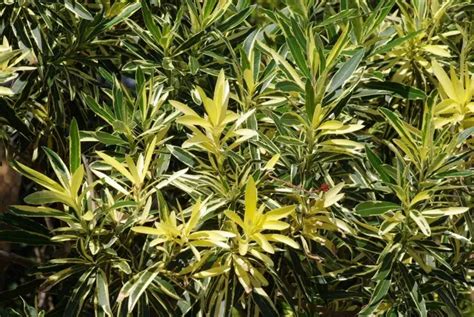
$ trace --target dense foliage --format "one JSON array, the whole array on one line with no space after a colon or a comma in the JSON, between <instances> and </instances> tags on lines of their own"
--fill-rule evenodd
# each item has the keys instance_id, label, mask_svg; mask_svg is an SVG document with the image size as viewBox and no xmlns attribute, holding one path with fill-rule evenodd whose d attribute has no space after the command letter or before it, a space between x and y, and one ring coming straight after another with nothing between
<instances>
[{"instance_id":1,"label":"dense foliage","mask_svg":"<svg viewBox=\"0 0 474 317\"><path fill-rule=\"evenodd\" d=\"M472 224L474 157L474 4L459 0L369 0L229 1L225 0L145 1L58 1L0 0L0 105L1 139L14 167L23 176L22 201L1 215L0 240L10 242L4 291L0 293L1 316L351 316L466 316L474 313L471 295L473 285Z\"/></svg>"}]
</instances>

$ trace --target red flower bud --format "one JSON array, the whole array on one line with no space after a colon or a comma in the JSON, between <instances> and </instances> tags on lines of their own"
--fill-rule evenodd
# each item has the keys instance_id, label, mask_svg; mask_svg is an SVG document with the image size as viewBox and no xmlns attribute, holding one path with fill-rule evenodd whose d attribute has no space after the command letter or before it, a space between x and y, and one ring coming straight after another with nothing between
<instances>
[{"instance_id":1,"label":"red flower bud","mask_svg":"<svg viewBox=\"0 0 474 317\"><path fill-rule=\"evenodd\" d=\"M321 183L320 189L321 191L326 192L329 190L329 185L327 183L323 183L322 185Z\"/></svg>"}]
</instances>

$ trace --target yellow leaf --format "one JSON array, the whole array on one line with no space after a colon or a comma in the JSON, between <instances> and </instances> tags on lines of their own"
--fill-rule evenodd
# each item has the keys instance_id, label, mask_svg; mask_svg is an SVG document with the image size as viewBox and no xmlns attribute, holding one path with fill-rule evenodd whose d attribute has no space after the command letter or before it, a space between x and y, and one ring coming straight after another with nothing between
<instances>
[{"instance_id":1,"label":"yellow leaf","mask_svg":"<svg viewBox=\"0 0 474 317\"><path fill-rule=\"evenodd\" d=\"M239 115L234 112L230 111L227 111L224 119L221 123L225 125L238 119L239 119ZM236 124L236 126L239 126L239 124Z\"/></svg>"},{"instance_id":2,"label":"yellow leaf","mask_svg":"<svg viewBox=\"0 0 474 317\"><path fill-rule=\"evenodd\" d=\"M126 158L126 162L131 175L132 175L134 180L133 183L136 184L140 184L141 182L140 183L141 178L138 172L137 166L136 166L131 157L127 155Z\"/></svg>"},{"instance_id":3,"label":"yellow leaf","mask_svg":"<svg viewBox=\"0 0 474 317\"><path fill-rule=\"evenodd\" d=\"M439 64L434 60L432 62L432 68L435 75L440 83L442 88L449 98L456 100L456 96L453 85L452 84L447 74Z\"/></svg>"},{"instance_id":4,"label":"yellow leaf","mask_svg":"<svg viewBox=\"0 0 474 317\"><path fill-rule=\"evenodd\" d=\"M332 134L345 134L354 132L359 130L363 128L365 126L361 124L353 124L351 125L345 125L338 129L334 130L326 130L322 133L323 135Z\"/></svg>"},{"instance_id":5,"label":"yellow leaf","mask_svg":"<svg viewBox=\"0 0 474 317\"><path fill-rule=\"evenodd\" d=\"M141 181L143 182L150 165L152 157L153 156L157 141L157 139L155 136L150 144L149 143L146 149L146 153L144 162L143 169L141 173L142 177Z\"/></svg>"},{"instance_id":6,"label":"yellow leaf","mask_svg":"<svg viewBox=\"0 0 474 317\"><path fill-rule=\"evenodd\" d=\"M470 102L466 107L467 108L469 112L474 113L474 102ZM473 90L474 92L474 89Z\"/></svg>"},{"instance_id":7,"label":"yellow leaf","mask_svg":"<svg viewBox=\"0 0 474 317\"><path fill-rule=\"evenodd\" d=\"M224 249L229 249L230 247L224 242L216 240L195 240L189 243L190 246L201 247L205 247L207 248L212 247L218 247Z\"/></svg>"},{"instance_id":8,"label":"yellow leaf","mask_svg":"<svg viewBox=\"0 0 474 317\"><path fill-rule=\"evenodd\" d=\"M341 51L344 49L348 42L347 39L348 39L348 35L350 28L346 25L344 27L342 32L335 44L331 50L326 60L326 63L327 67L332 67L335 63L340 55Z\"/></svg>"},{"instance_id":9,"label":"yellow leaf","mask_svg":"<svg viewBox=\"0 0 474 317\"><path fill-rule=\"evenodd\" d=\"M94 215L90 210L86 212L82 217L85 221L91 221L94 217Z\"/></svg>"},{"instance_id":10,"label":"yellow leaf","mask_svg":"<svg viewBox=\"0 0 474 317\"><path fill-rule=\"evenodd\" d=\"M434 108L435 115L439 115L446 114L455 113L458 111L457 102L451 99L445 99L434 107Z\"/></svg>"},{"instance_id":11,"label":"yellow leaf","mask_svg":"<svg viewBox=\"0 0 474 317\"><path fill-rule=\"evenodd\" d=\"M219 122L220 110L219 105L216 104L216 102L208 97L207 96L202 88L198 86L196 89L203 103L206 112L209 118L210 123L214 126L217 126Z\"/></svg>"},{"instance_id":12,"label":"yellow leaf","mask_svg":"<svg viewBox=\"0 0 474 317\"><path fill-rule=\"evenodd\" d=\"M71 194L74 196L76 196L82 184L83 179L84 175L84 169L83 165L80 165L76 170L72 176L71 180L70 181Z\"/></svg>"},{"instance_id":13,"label":"yellow leaf","mask_svg":"<svg viewBox=\"0 0 474 317\"><path fill-rule=\"evenodd\" d=\"M180 235L181 232L176 228L175 218L170 217L170 224L166 223L155 223L156 228L159 230L160 230L166 235L175 237ZM170 215L173 216L173 213Z\"/></svg>"},{"instance_id":14,"label":"yellow leaf","mask_svg":"<svg viewBox=\"0 0 474 317\"><path fill-rule=\"evenodd\" d=\"M206 128L211 128L211 124L206 120L198 116L188 115L184 115L176 120L177 123L185 125L198 126L200 126Z\"/></svg>"},{"instance_id":15,"label":"yellow leaf","mask_svg":"<svg viewBox=\"0 0 474 317\"><path fill-rule=\"evenodd\" d=\"M336 130L341 128L345 125L343 123L337 120L330 120L321 124L317 129L318 130Z\"/></svg>"},{"instance_id":16,"label":"yellow leaf","mask_svg":"<svg viewBox=\"0 0 474 317\"><path fill-rule=\"evenodd\" d=\"M317 104L315 108L311 124L312 127L315 128L319 125L324 116L323 114L323 110L321 104Z\"/></svg>"},{"instance_id":17,"label":"yellow leaf","mask_svg":"<svg viewBox=\"0 0 474 317\"><path fill-rule=\"evenodd\" d=\"M242 228L246 227L245 226L241 218L233 211L228 210L224 212L225 216L227 217Z\"/></svg>"},{"instance_id":18,"label":"yellow leaf","mask_svg":"<svg viewBox=\"0 0 474 317\"><path fill-rule=\"evenodd\" d=\"M198 278L204 278L211 277L215 276L220 275L229 271L231 267L227 266L218 266L207 270L202 271L193 275L193 277Z\"/></svg>"},{"instance_id":19,"label":"yellow leaf","mask_svg":"<svg viewBox=\"0 0 474 317\"><path fill-rule=\"evenodd\" d=\"M253 93L254 87L254 81L252 71L249 69L245 69L243 74L244 80L250 93Z\"/></svg>"},{"instance_id":20,"label":"yellow leaf","mask_svg":"<svg viewBox=\"0 0 474 317\"><path fill-rule=\"evenodd\" d=\"M321 143L323 145L331 145L340 146L357 149L362 149L363 147L364 146L360 143L353 141L345 139L329 139L331 140L327 140Z\"/></svg>"},{"instance_id":21,"label":"yellow leaf","mask_svg":"<svg viewBox=\"0 0 474 317\"><path fill-rule=\"evenodd\" d=\"M443 57L451 57L451 55L448 49L449 47L446 45L426 45L422 47L423 50L432 54L437 55Z\"/></svg>"},{"instance_id":22,"label":"yellow leaf","mask_svg":"<svg viewBox=\"0 0 474 317\"><path fill-rule=\"evenodd\" d=\"M132 227L132 231L139 233L151 235L162 235L164 234L163 230L155 228L143 226L139 226L135 227Z\"/></svg>"},{"instance_id":23,"label":"yellow leaf","mask_svg":"<svg viewBox=\"0 0 474 317\"><path fill-rule=\"evenodd\" d=\"M274 221L274 220L278 220L282 218L286 217L291 214L295 210L296 206L294 205L289 205L291 206L286 206L272 210L265 214L267 220Z\"/></svg>"},{"instance_id":24,"label":"yellow leaf","mask_svg":"<svg viewBox=\"0 0 474 317\"><path fill-rule=\"evenodd\" d=\"M15 94L13 90L9 88L0 86L0 96L11 96Z\"/></svg>"},{"instance_id":25,"label":"yellow leaf","mask_svg":"<svg viewBox=\"0 0 474 317\"><path fill-rule=\"evenodd\" d=\"M176 101L173 100L169 101L171 105L179 111L186 115L189 115L199 117L199 115L193 110L186 105L182 103L177 101Z\"/></svg>"},{"instance_id":26,"label":"yellow leaf","mask_svg":"<svg viewBox=\"0 0 474 317\"><path fill-rule=\"evenodd\" d=\"M263 169L266 170L270 170L274 168L274 167L277 163L280 157L280 154L275 154L266 164Z\"/></svg>"},{"instance_id":27,"label":"yellow leaf","mask_svg":"<svg viewBox=\"0 0 474 317\"><path fill-rule=\"evenodd\" d=\"M263 262L270 267L274 265L274 263L271 258L263 253L260 252L255 249L251 249L250 252L253 256Z\"/></svg>"},{"instance_id":28,"label":"yellow leaf","mask_svg":"<svg viewBox=\"0 0 474 317\"><path fill-rule=\"evenodd\" d=\"M14 169L19 172L24 176L30 179L44 187L54 192L62 193L66 190L62 186L50 178L43 174L38 172L31 168L19 162L14 161L13 166Z\"/></svg>"},{"instance_id":29,"label":"yellow leaf","mask_svg":"<svg viewBox=\"0 0 474 317\"><path fill-rule=\"evenodd\" d=\"M409 214L410 218L415 222L425 236L430 236L431 234L431 230L429 225L425 218L419 211L415 210L411 210Z\"/></svg>"},{"instance_id":30,"label":"yellow leaf","mask_svg":"<svg viewBox=\"0 0 474 317\"><path fill-rule=\"evenodd\" d=\"M297 242L290 238L286 236L279 234L265 234L265 237L270 241L280 242L286 244L291 247L296 248L294 249L299 249L299 246Z\"/></svg>"},{"instance_id":31,"label":"yellow leaf","mask_svg":"<svg viewBox=\"0 0 474 317\"><path fill-rule=\"evenodd\" d=\"M262 286L267 286L269 284L267 279L263 276L263 274L259 272L257 268L252 267L250 271L251 275L259 282L260 282Z\"/></svg>"},{"instance_id":32,"label":"yellow leaf","mask_svg":"<svg viewBox=\"0 0 474 317\"><path fill-rule=\"evenodd\" d=\"M204 231L199 231L192 233L189 235L189 239L203 239L219 241L223 241L229 239L227 238L232 238L236 236L236 234L230 232L218 230L206 230Z\"/></svg>"},{"instance_id":33,"label":"yellow leaf","mask_svg":"<svg viewBox=\"0 0 474 317\"><path fill-rule=\"evenodd\" d=\"M203 135L195 135L183 143L182 147L184 148L188 148L194 145L200 145L206 148L210 148L212 143L210 139ZM212 150L209 152L213 152Z\"/></svg>"},{"instance_id":34,"label":"yellow leaf","mask_svg":"<svg viewBox=\"0 0 474 317\"><path fill-rule=\"evenodd\" d=\"M217 121L219 124L223 122L225 118L227 111L227 106L230 93L229 83L225 79L225 74L222 68L218 76L214 93L214 103L218 111L219 116Z\"/></svg>"},{"instance_id":35,"label":"yellow leaf","mask_svg":"<svg viewBox=\"0 0 474 317\"><path fill-rule=\"evenodd\" d=\"M420 266L425 272L429 273L432 271L432 267L431 267L425 263L423 259L418 255L418 251L414 252L410 247L409 249L408 247L407 252Z\"/></svg>"},{"instance_id":36,"label":"yellow leaf","mask_svg":"<svg viewBox=\"0 0 474 317\"><path fill-rule=\"evenodd\" d=\"M106 154L101 152L97 152L97 155L106 163L114 168L133 183L134 182L134 178L126 168L119 162L114 158Z\"/></svg>"},{"instance_id":37,"label":"yellow leaf","mask_svg":"<svg viewBox=\"0 0 474 317\"><path fill-rule=\"evenodd\" d=\"M415 197L411 200L410 205L410 206L414 206L417 203L421 201L426 200L430 198L430 195L428 191L424 191L415 195Z\"/></svg>"},{"instance_id":38,"label":"yellow leaf","mask_svg":"<svg viewBox=\"0 0 474 317\"><path fill-rule=\"evenodd\" d=\"M150 247L154 247L155 246L163 243L169 240L166 238L155 238L157 239L153 239L150 243Z\"/></svg>"},{"instance_id":39,"label":"yellow leaf","mask_svg":"<svg viewBox=\"0 0 474 317\"><path fill-rule=\"evenodd\" d=\"M389 233L396 227L401 223L397 221L393 221L385 220L380 227L379 234L383 236Z\"/></svg>"},{"instance_id":40,"label":"yellow leaf","mask_svg":"<svg viewBox=\"0 0 474 317\"><path fill-rule=\"evenodd\" d=\"M246 292L246 293L250 293L252 290L252 286L249 275L239 262L240 261L234 260L234 262L235 272L238 277L238 279L241 284Z\"/></svg>"},{"instance_id":41,"label":"yellow leaf","mask_svg":"<svg viewBox=\"0 0 474 317\"><path fill-rule=\"evenodd\" d=\"M467 207L450 207L446 208L434 209L426 210L422 211L421 214L426 217L432 217L436 218L438 217L456 215L464 213L468 211L470 209Z\"/></svg>"},{"instance_id":42,"label":"yellow leaf","mask_svg":"<svg viewBox=\"0 0 474 317\"><path fill-rule=\"evenodd\" d=\"M262 230L281 230L279 231L286 229L290 226L289 224L282 221L265 221L263 225Z\"/></svg>"},{"instance_id":43,"label":"yellow leaf","mask_svg":"<svg viewBox=\"0 0 474 317\"><path fill-rule=\"evenodd\" d=\"M247 226L250 223L254 220L256 216L257 204L257 191L256 186L254 180L252 176L250 176L246 186L245 197L245 210L244 221Z\"/></svg>"},{"instance_id":44,"label":"yellow leaf","mask_svg":"<svg viewBox=\"0 0 474 317\"><path fill-rule=\"evenodd\" d=\"M235 130L234 132L236 135L252 137L258 135L257 131L256 131L252 129L237 129L239 130Z\"/></svg>"},{"instance_id":45,"label":"yellow leaf","mask_svg":"<svg viewBox=\"0 0 474 317\"><path fill-rule=\"evenodd\" d=\"M457 97L456 101L458 101L458 103L463 104L467 102L471 100L466 100L466 95L463 84L458 78L454 68L455 67L451 66L450 69L451 82Z\"/></svg>"},{"instance_id":46,"label":"yellow leaf","mask_svg":"<svg viewBox=\"0 0 474 317\"><path fill-rule=\"evenodd\" d=\"M243 256L247 254L249 246L247 240L240 239L239 242L239 254Z\"/></svg>"},{"instance_id":47,"label":"yellow leaf","mask_svg":"<svg viewBox=\"0 0 474 317\"><path fill-rule=\"evenodd\" d=\"M201 255L197 248L191 243L190 242L189 247L195 257L197 261L200 261L201 259ZM182 245L182 241L177 242L181 245Z\"/></svg>"},{"instance_id":48,"label":"yellow leaf","mask_svg":"<svg viewBox=\"0 0 474 317\"><path fill-rule=\"evenodd\" d=\"M191 215L186 225L185 234L187 235L197 226L200 216L201 204L199 200L192 206L191 213Z\"/></svg>"},{"instance_id":49,"label":"yellow leaf","mask_svg":"<svg viewBox=\"0 0 474 317\"><path fill-rule=\"evenodd\" d=\"M339 219L336 219L334 220L337 227L339 229L344 232L354 234L354 230L345 222Z\"/></svg>"},{"instance_id":50,"label":"yellow leaf","mask_svg":"<svg viewBox=\"0 0 474 317\"><path fill-rule=\"evenodd\" d=\"M110 186L120 192L124 194L124 195L128 195L129 193L127 190L112 178L105 174L99 171L92 169L91 171L103 181Z\"/></svg>"},{"instance_id":51,"label":"yellow leaf","mask_svg":"<svg viewBox=\"0 0 474 317\"><path fill-rule=\"evenodd\" d=\"M256 233L252 235L252 237L263 250L267 252L272 254L274 253L274 249L265 237L265 236L260 233Z\"/></svg>"},{"instance_id":52,"label":"yellow leaf","mask_svg":"<svg viewBox=\"0 0 474 317\"><path fill-rule=\"evenodd\" d=\"M327 191L324 196L324 208L326 208L333 205L341 199L343 198L344 194L339 194L339 193L342 189L344 186L344 182L341 182Z\"/></svg>"}]
</instances>

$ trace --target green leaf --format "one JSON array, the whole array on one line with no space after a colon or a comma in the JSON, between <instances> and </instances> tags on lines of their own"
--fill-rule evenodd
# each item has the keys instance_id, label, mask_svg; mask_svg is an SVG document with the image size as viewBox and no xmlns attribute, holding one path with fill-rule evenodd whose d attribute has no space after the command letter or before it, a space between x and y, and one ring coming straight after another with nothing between
<instances>
[{"instance_id":1,"label":"green leaf","mask_svg":"<svg viewBox=\"0 0 474 317\"><path fill-rule=\"evenodd\" d=\"M379 90L390 92L399 98L403 98L411 100L423 100L426 98L426 94L424 92L417 88L398 83L394 82L378 82L374 81L365 84L365 87L370 89Z\"/></svg>"},{"instance_id":2,"label":"green leaf","mask_svg":"<svg viewBox=\"0 0 474 317\"><path fill-rule=\"evenodd\" d=\"M147 28L151 33L157 43L159 43L161 39L162 35L160 30L158 26L156 25L150 10L150 8L148 2L150 1L142 0L141 3L143 16L145 24Z\"/></svg>"},{"instance_id":3,"label":"green leaf","mask_svg":"<svg viewBox=\"0 0 474 317\"><path fill-rule=\"evenodd\" d=\"M58 202L63 203L75 209L77 209L75 204L70 197L64 194L59 193L50 191L39 191L29 195L24 198L24 201L29 204L39 205L44 204L48 204Z\"/></svg>"},{"instance_id":4,"label":"green leaf","mask_svg":"<svg viewBox=\"0 0 474 317\"><path fill-rule=\"evenodd\" d=\"M24 230L0 230L0 241L15 243L21 243L29 245L44 245L53 244L53 243L48 236L37 233Z\"/></svg>"},{"instance_id":5,"label":"green leaf","mask_svg":"<svg viewBox=\"0 0 474 317\"><path fill-rule=\"evenodd\" d=\"M96 100L91 97L87 95L82 95L83 99L86 105L99 116L111 125L113 126L113 124L115 120L112 114L107 110L103 108L98 104Z\"/></svg>"},{"instance_id":6,"label":"green leaf","mask_svg":"<svg viewBox=\"0 0 474 317\"><path fill-rule=\"evenodd\" d=\"M81 164L81 149L79 131L76 119L73 118L70 125L69 138L69 165L70 171L73 175L76 170Z\"/></svg>"},{"instance_id":7,"label":"green leaf","mask_svg":"<svg viewBox=\"0 0 474 317\"><path fill-rule=\"evenodd\" d=\"M365 38L369 35L375 30L377 30L377 27L383 22L386 17L391 11L396 1L397 0L382 0L378 1L378 5L371 11L369 17L365 20L363 26Z\"/></svg>"},{"instance_id":8,"label":"green leaf","mask_svg":"<svg viewBox=\"0 0 474 317\"><path fill-rule=\"evenodd\" d=\"M326 62L327 68L330 69L334 66L341 54L341 53L346 46L348 42L349 36L348 37L350 28L348 24L341 29L343 29L336 42L330 51L327 57Z\"/></svg>"},{"instance_id":9,"label":"green leaf","mask_svg":"<svg viewBox=\"0 0 474 317\"><path fill-rule=\"evenodd\" d=\"M69 180L71 176L67 167L60 157L54 152L48 148L44 147L42 147L54 172L56 176L60 181L62 185L65 189L69 188Z\"/></svg>"},{"instance_id":10,"label":"green leaf","mask_svg":"<svg viewBox=\"0 0 474 317\"><path fill-rule=\"evenodd\" d=\"M400 205L394 203L383 201L371 201L367 202L363 202L358 204L355 209L355 212L360 215L365 217L366 216L371 216L380 215L390 211L398 210L401 208Z\"/></svg>"},{"instance_id":11,"label":"green leaf","mask_svg":"<svg viewBox=\"0 0 474 317\"><path fill-rule=\"evenodd\" d=\"M24 176L30 179L36 183L52 191L61 193L64 192L64 188L59 184L47 176L38 172L19 162L13 160L12 166L20 173Z\"/></svg>"},{"instance_id":12,"label":"green leaf","mask_svg":"<svg viewBox=\"0 0 474 317\"><path fill-rule=\"evenodd\" d=\"M383 280L389 277L392 271L393 265L397 262L397 258L399 254L400 246L399 244L388 244L382 253L377 261L379 268L373 279L378 280Z\"/></svg>"},{"instance_id":13,"label":"green leaf","mask_svg":"<svg viewBox=\"0 0 474 317\"><path fill-rule=\"evenodd\" d=\"M388 52L407 41L415 37L419 34L425 30L420 30L418 31L412 32L402 37L399 37L394 39L390 41L386 44L377 48L372 54L373 55L378 54L382 54Z\"/></svg>"},{"instance_id":14,"label":"green leaf","mask_svg":"<svg viewBox=\"0 0 474 317\"><path fill-rule=\"evenodd\" d=\"M393 112L388 109L384 108L379 108L382 113L388 120L392 126L397 132L401 137L408 141L410 146L413 148L417 148L415 144L415 142L410 132L407 127L401 119Z\"/></svg>"},{"instance_id":15,"label":"green leaf","mask_svg":"<svg viewBox=\"0 0 474 317\"><path fill-rule=\"evenodd\" d=\"M254 10L256 6L255 5L251 5L244 9L239 11L235 14L231 16L216 27L222 32L224 32L229 31L233 29L237 26L241 24Z\"/></svg>"},{"instance_id":16,"label":"green leaf","mask_svg":"<svg viewBox=\"0 0 474 317\"><path fill-rule=\"evenodd\" d=\"M389 172L387 172L380 158L366 145L365 148L365 152L366 150L367 157L371 165L377 172L383 182L388 183L393 183L393 181L391 177Z\"/></svg>"},{"instance_id":17,"label":"green leaf","mask_svg":"<svg viewBox=\"0 0 474 317\"><path fill-rule=\"evenodd\" d=\"M174 146L167 144L167 148L174 157L175 157L180 161L189 167L194 167L196 164L195 158L192 154L185 150L179 147Z\"/></svg>"},{"instance_id":18,"label":"green leaf","mask_svg":"<svg viewBox=\"0 0 474 317\"><path fill-rule=\"evenodd\" d=\"M75 286L71 297L70 297L64 310L64 316L78 317L81 315L82 309L92 290L95 280L95 276L93 273L96 268L91 268L82 274Z\"/></svg>"},{"instance_id":19,"label":"green leaf","mask_svg":"<svg viewBox=\"0 0 474 317\"><path fill-rule=\"evenodd\" d=\"M345 21L357 16L358 12L356 9L348 9L346 10L342 10L339 12L328 17L329 18L324 18L323 21L315 25L318 27L323 27L329 25L333 25L341 21Z\"/></svg>"},{"instance_id":20,"label":"green leaf","mask_svg":"<svg viewBox=\"0 0 474 317\"><path fill-rule=\"evenodd\" d=\"M411 276L405 266L400 265L400 269L402 278L404 282L406 288L415 307L420 317L427 317L427 310L425 301L417 283L414 276Z\"/></svg>"},{"instance_id":21,"label":"green leaf","mask_svg":"<svg viewBox=\"0 0 474 317\"><path fill-rule=\"evenodd\" d=\"M154 281L158 286L161 292L166 295L176 300L181 300L181 299L176 293L172 285L165 280L157 276Z\"/></svg>"},{"instance_id":22,"label":"green leaf","mask_svg":"<svg viewBox=\"0 0 474 317\"><path fill-rule=\"evenodd\" d=\"M128 145L128 142L124 140L120 137L106 132L101 131L97 131L96 133L95 131L95 137L102 143L108 145Z\"/></svg>"},{"instance_id":23,"label":"green leaf","mask_svg":"<svg viewBox=\"0 0 474 317\"><path fill-rule=\"evenodd\" d=\"M136 275L123 286L118 296L117 301L120 302L127 298L128 298L128 312L132 312L138 301L143 294L149 287L150 285L155 279L158 276L159 272L156 266L152 266Z\"/></svg>"},{"instance_id":24,"label":"green leaf","mask_svg":"<svg viewBox=\"0 0 474 317\"><path fill-rule=\"evenodd\" d=\"M274 305L273 302L268 295L263 289L263 288L258 287L260 288L254 288L253 292L252 293L252 298L257 305L260 311L261 316L278 316L280 315L278 311Z\"/></svg>"},{"instance_id":25,"label":"green leaf","mask_svg":"<svg viewBox=\"0 0 474 317\"><path fill-rule=\"evenodd\" d=\"M87 20L91 20L95 19L93 17L87 9L79 3L77 1L65 0L65 7L72 12L81 18Z\"/></svg>"},{"instance_id":26,"label":"green leaf","mask_svg":"<svg viewBox=\"0 0 474 317\"><path fill-rule=\"evenodd\" d=\"M340 68L332 78L328 89L327 90L327 94L331 94L333 92L344 85L347 81L357 69L365 54L365 49L361 48L355 52L353 56Z\"/></svg>"},{"instance_id":27,"label":"green leaf","mask_svg":"<svg viewBox=\"0 0 474 317\"><path fill-rule=\"evenodd\" d=\"M389 279L379 280L373 292L370 300L368 304L359 314L359 316L372 316L372 314L377 308L382 300L388 292L389 288L390 290L391 280Z\"/></svg>"},{"instance_id":28,"label":"green leaf","mask_svg":"<svg viewBox=\"0 0 474 317\"><path fill-rule=\"evenodd\" d=\"M66 268L56 272L48 277L41 285L39 289L45 292L49 290L54 286L70 277L80 273L86 270L88 266L84 266L82 261L80 265L72 265ZM66 259L54 259L59 263L63 262L68 263L70 261L63 261Z\"/></svg>"},{"instance_id":29,"label":"green leaf","mask_svg":"<svg viewBox=\"0 0 474 317\"><path fill-rule=\"evenodd\" d=\"M3 98L0 98L0 117L6 119L8 125L15 129L19 132L22 137L31 142L31 137L32 135L27 125L18 117L16 113L7 103Z\"/></svg>"},{"instance_id":30,"label":"green leaf","mask_svg":"<svg viewBox=\"0 0 474 317\"><path fill-rule=\"evenodd\" d=\"M274 60L280 65L281 65L283 69L293 81L293 83L297 85L301 90L304 90L305 85L297 71L292 67L288 61L274 50L266 45L259 41L258 40L258 45L266 52L271 55Z\"/></svg>"},{"instance_id":31,"label":"green leaf","mask_svg":"<svg viewBox=\"0 0 474 317\"><path fill-rule=\"evenodd\" d=\"M112 19L106 23L105 23L103 28L108 29L120 23L128 18L136 12L141 7L140 3L133 3L121 9L119 14L117 15Z\"/></svg>"},{"instance_id":32,"label":"green leaf","mask_svg":"<svg viewBox=\"0 0 474 317\"><path fill-rule=\"evenodd\" d=\"M23 216L32 217L50 217L59 219L64 220L72 219L71 216L62 211L53 208L40 206L12 205L14 206L10 206L10 210L15 214Z\"/></svg>"},{"instance_id":33,"label":"green leaf","mask_svg":"<svg viewBox=\"0 0 474 317\"><path fill-rule=\"evenodd\" d=\"M299 45L297 40L293 37L289 37L286 39L291 52L296 64L305 76L307 79L311 79L311 75L306 58L305 59L304 53L305 49Z\"/></svg>"},{"instance_id":34,"label":"green leaf","mask_svg":"<svg viewBox=\"0 0 474 317\"><path fill-rule=\"evenodd\" d=\"M314 111L316 107L315 94L314 88L311 80L307 78L305 86L305 106L306 112L308 116L309 121L313 121L312 120L314 114Z\"/></svg>"},{"instance_id":35,"label":"green leaf","mask_svg":"<svg viewBox=\"0 0 474 317\"><path fill-rule=\"evenodd\" d=\"M109 288L106 275L104 271L100 268L97 273L96 279L97 299L99 305L104 311L108 316L113 316L113 314L110 306L109 293Z\"/></svg>"}]
</instances>

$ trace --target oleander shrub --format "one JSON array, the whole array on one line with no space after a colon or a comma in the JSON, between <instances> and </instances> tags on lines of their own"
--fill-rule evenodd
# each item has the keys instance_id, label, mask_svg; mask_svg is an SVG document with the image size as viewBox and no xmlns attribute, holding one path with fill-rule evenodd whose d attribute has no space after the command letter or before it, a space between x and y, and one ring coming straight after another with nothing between
<instances>
[{"instance_id":1,"label":"oleander shrub","mask_svg":"<svg viewBox=\"0 0 474 317\"><path fill-rule=\"evenodd\" d=\"M10 250L1 253L5 279L0 294L0 316L470 316L473 312L473 268L474 82L474 4L460 0L315 0L249 1L243 0L129 1L17 1L3 0L0 4L0 105L1 139L8 151L11 166L23 176L21 201L0 216L0 240L10 243Z\"/></svg>"}]
</instances>

